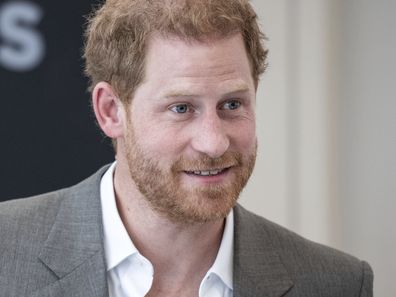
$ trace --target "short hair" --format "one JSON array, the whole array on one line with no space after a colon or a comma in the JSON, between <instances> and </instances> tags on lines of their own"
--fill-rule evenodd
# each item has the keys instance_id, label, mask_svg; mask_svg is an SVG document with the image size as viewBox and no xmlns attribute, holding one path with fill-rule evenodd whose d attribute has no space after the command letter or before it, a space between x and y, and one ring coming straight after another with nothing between
<instances>
[{"instance_id":1,"label":"short hair","mask_svg":"<svg viewBox=\"0 0 396 297\"><path fill-rule=\"evenodd\" d=\"M89 16L85 36L84 56L85 60L85 72L90 80L89 91L100 81L108 82L114 89L123 104L129 104L137 87L144 79L145 58L148 39L155 33L160 33L163 37L173 35L186 40L204 41L209 38L224 38L238 33L242 34L247 53L251 66L253 78L257 87L260 75L265 71L266 66L267 50L264 46L265 35L260 29L257 16L249 0L108 0Z\"/></svg>"}]
</instances>

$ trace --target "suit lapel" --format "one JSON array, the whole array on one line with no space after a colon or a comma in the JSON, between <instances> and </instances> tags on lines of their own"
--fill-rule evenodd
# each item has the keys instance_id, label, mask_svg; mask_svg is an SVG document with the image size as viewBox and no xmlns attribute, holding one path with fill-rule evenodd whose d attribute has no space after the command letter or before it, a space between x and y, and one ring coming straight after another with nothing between
<instances>
[{"instance_id":1,"label":"suit lapel","mask_svg":"<svg viewBox=\"0 0 396 297\"><path fill-rule=\"evenodd\" d=\"M241 206L237 206L234 211L235 216L234 245L234 297L280 297L294 285L284 266L275 247L272 245L273 239L260 218L244 210Z\"/></svg>"},{"instance_id":2,"label":"suit lapel","mask_svg":"<svg viewBox=\"0 0 396 297\"><path fill-rule=\"evenodd\" d=\"M97 253L84 262L74 270L57 281L32 295L32 297L66 297L70 296L77 297L107 297L108 295L107 282L103 264L103 257L101 253Z\"/></svg>"},{"instance_id":3,"label":"suit lapel","mask_svg":"<svg viewBox=\"0 0 396 297\"><path fill-rule=\"evenodd\" d=\"M85 297L102 297L108 295L103 245L102 218L100 200L100 179L107 168L102 168L99 172L81 183L69 189L64 190L60 195L64 195L61 205L54 224L41 252L39 256L41 260L59 279L57 282L47 287L42 291L38 292L36 296L62 296Z\"/></svg>"}]
</instances>

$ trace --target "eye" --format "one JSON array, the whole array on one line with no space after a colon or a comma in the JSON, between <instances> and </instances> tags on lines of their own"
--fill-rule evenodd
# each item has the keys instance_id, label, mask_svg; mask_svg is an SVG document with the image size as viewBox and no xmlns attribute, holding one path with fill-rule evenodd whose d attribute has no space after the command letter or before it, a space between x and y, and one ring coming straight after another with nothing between
<instances>
[{"instance_id":1,"label":"eye","mask_svg":"<svg viewBox=\"0 0 396 297\"><path fill-rule=\"evenodd\" d=\"M171 106L169 109L173 112L177 113L182 114L189 112L191 109L189 105L187 104L178 104Z\"/></svg>"},{"instance_id":2,"label":"eye","mask_svg":"<svg viewBox=\"0 0 396 297\"><path fill-rule=\"evenodd\" d=\"M237 109L241 106L241 102L236 100L232 100L225 102L222 107L222 109L229 110L233 110Z\"/></svg>"}]
</instances>

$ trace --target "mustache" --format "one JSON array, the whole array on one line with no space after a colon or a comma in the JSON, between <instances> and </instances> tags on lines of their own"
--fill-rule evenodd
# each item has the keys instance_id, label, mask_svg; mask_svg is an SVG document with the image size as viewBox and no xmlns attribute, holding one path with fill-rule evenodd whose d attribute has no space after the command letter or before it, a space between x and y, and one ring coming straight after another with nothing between
<instances>
[{"instance_id":1,"label":"mustache","mask_svg":"<svg viewBox=\"0 0 396 297\"><path fill-rule=\"evenodd\" d=\"M242 154L235 152L226 152L220 157L216 158L212 158L206 155L202 154L199 158L195 159L188 159L184 157L180 157L172 166L172 172L189 171L195 171L211 169L218 169L227 168L235 166L242 166L243 162Z\"/></svg>"}]
</instances>

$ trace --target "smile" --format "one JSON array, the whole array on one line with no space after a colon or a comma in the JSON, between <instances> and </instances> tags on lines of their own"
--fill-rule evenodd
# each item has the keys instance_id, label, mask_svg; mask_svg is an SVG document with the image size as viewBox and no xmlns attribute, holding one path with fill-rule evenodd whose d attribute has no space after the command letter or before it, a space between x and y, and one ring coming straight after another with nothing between
<instances>
[{"instance_id":1,"label":"smile","mask_svg":"<svg viewBox=\"0 0 396 297\"><path fill-rule=\"evenodd\" d=\"M217 175L223 172L229 168L224 168L222 169L213 169L198 171L186 171L187 174L191 174L201 176L212 176Z\"/></svg>"}]
</instances>

